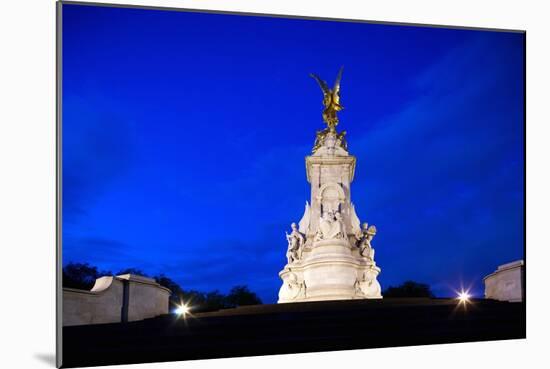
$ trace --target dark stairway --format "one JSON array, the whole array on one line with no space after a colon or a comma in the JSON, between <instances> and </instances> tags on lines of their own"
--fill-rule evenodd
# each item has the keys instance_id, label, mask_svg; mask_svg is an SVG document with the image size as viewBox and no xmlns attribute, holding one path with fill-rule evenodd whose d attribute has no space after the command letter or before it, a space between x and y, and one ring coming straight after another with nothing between
<instances>
[{"instance_id":1,"label":"dark stairway","mask_svg":"<svg viewBox=\"0 0 550 369\"><path fill-rule=\"evenodd\" d=\"M475 300L465 306L452 299L383 299L300 303L250 306L198 314L183 319L168 315L137 322L71 327L63 328L63 367L86 366L245 356L324 351L414 345L525 338L525 305L521 303L511 303L486 300Z\"/></svg>"}]
</instances>

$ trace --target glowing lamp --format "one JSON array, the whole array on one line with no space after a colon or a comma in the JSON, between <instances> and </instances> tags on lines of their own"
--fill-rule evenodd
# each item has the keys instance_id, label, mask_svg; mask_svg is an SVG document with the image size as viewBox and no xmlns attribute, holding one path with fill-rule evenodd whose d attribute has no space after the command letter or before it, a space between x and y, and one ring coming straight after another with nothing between
<instances>
[{"instance_id":1,"label":"glowing lamp","mask_svg":"<svg viewBox=\"0 0 550 369\"><path fill-rule=\"evenodd\" d=\"M457 299L458 299L460 303L465 303L469 302L471 295L466 291L462 290L462 291L458 293Z\"/></svg>"},{"instance_id":2,"label":"glowing lamp","mask_svg":"<svg viewBox=\"0 0 550 369\"><path fill-rule=\"evenodd\" d=\"M185 304L181 304L175 309L175 313L178 315L182 315L184 316L189 313L189 307Z\"/></svg>"}]
</instances>

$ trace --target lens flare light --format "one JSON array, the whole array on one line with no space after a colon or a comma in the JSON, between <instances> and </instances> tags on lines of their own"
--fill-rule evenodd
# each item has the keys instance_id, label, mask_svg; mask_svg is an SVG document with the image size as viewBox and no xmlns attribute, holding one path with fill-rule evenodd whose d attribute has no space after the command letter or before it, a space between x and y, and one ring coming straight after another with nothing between
<instances>
[{"instance_id":1,"label":"lens flare light","mask_svg":"<svg viewBox=\"0 0 550 369\"><path fill-rule=\"evenodd\" d=\"M465 291L463 290L459 292L457 298L458 299L460 303L465 304L469 302L471 296L468 291Z\"/></svg>"},{"instance_id":2,"label":"lens flare light","mask_svg":"<svg viewBox=\"0 0 550 369\"><path fill-rule=\"evenodd\" d=\"M188 314L190 310L189 306L186 305L188 304L181 304L175 309L175 313L178 315L183 316L185 317Z\"/></svg>"}]
</instances>

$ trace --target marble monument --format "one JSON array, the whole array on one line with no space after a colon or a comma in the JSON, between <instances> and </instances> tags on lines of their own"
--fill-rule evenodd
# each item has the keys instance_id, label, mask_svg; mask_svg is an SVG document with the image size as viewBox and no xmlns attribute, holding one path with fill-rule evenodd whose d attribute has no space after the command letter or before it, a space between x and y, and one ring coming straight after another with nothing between
<instances>
[{"instance_id":1,"label":"marble monument","mask_svg":"<svg viewBox=\"0 0 550 369\"><path fill-rule=\"evenodd\" d=\"M306 177L311 186L311 200L305 204L304 214L298 224L291 222L291 232L286 235L288 246L286 255L287 263L283 270L279 273L282 283L279 293L278 303L330 300L359 299L377 299L382 298L380 285L377 278L381 271L374 259L375 252L372 241L377 232L376 226L360 222L351 199L351 184L355 173L356 158L349 154L344 131L337 132L336 127L339 122L337 113L344 108L340 103L340 84L342 73L341 68L333 88L329 88L326 82L315 75L311 75L319 84L323 93L323 119L328 127L317 132L311 155L306 157Z\"/></svg>"}]
</instances>

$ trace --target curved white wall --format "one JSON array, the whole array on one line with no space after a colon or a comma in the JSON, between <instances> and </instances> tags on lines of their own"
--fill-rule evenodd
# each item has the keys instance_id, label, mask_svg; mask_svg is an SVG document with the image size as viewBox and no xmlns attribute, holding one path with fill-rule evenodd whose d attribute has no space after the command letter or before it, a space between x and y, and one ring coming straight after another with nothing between
<instances>
[{"instance_id":1,"label":"curved white wall","mask_svg":"<svg viewBox=\"0 0 550 369\"><path fill-rule=\"evenodd\" d=\"M170 290L161 286L152 279L129 274L114 277L110 276L97 279L91 291L67 288L63 289L63 326L94 324L122 322L125 315L128 321L140 320L169 313L169 302ZM127 284L127 305L125 301L124 288Z\"/></svg>"}]
</instances>

